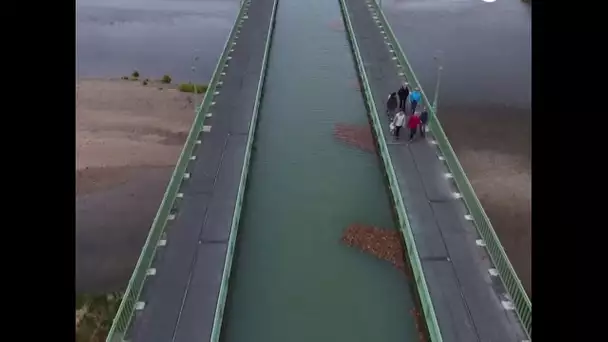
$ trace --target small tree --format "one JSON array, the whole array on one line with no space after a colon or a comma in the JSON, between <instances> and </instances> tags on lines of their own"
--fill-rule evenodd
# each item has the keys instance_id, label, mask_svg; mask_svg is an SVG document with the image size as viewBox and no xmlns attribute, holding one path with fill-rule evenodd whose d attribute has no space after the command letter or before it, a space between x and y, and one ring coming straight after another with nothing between
<instances>
[{"instance_id":1,"label":"small tree","mask_svg":"<svg viewBox=\"0 0 608 342\"><path fill-rule=\"evenodd\" d=\"M139 73L136 69L135 71L133 71L132 76L133 78L137 78L139 77Z\"/></svg>"},{"instance_id":2,"label":"small tree","mask_svg":"<svg viewBox=\"0 0 608 342\"><path fill-rule=\"evenodd\" d=\"M161 80L162 83L169 84L171 83L172 79L170 76L165 74L165 76L164 74Z\"/></svg>"}]
</instances>

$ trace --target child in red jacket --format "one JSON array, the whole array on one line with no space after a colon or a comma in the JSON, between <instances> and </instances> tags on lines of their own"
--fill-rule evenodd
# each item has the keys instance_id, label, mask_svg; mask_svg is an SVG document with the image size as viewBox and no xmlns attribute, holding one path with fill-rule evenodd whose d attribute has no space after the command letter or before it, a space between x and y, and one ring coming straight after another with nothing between
<instances>
[{"instance_id":1,"label":"child in red jacket","mask_svg":"<svg viewBox=\"0 0 608 342\"><path fill-rule=\"evenodd\" d=\"M407 125L410 130L410 133L409 142L411 142L416 134L417 128L420 125L421 121L419 117L419 113L414 113L414 114L410 116Z\"/></svg>"}]
</instances>

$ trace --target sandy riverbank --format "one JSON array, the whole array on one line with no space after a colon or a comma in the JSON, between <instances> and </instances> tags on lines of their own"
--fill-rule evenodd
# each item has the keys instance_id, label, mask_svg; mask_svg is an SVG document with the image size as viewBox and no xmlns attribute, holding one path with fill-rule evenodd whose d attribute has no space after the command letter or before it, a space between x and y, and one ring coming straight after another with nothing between
<instances>
[{"instance_id":1,"label":"sandy riverbank","mask_svg":"<svg viewBox=\"0 0 608 342\"><path fill-rule=\"evenodd\" d=\"M136 81L89 79L78 81L76 92L76 153L76 283L78 291L101 292L120 290L126 283L138 256L194 117L192 99L192 94L180 93L171 86L156 84L143 85Z\"/></svg>"},{"instance_id":2,"label":"sandy riverbank","mask_svg":"<svg viewBox=\"0 0 608 342\"><path fill-rule=\"evenodd\" d=\"M130 173L131 169L143 166L170 166L174 164L188 133L193 116L192 94L181 93L169 86L153 85L144 86L136 81L110 80L82 80L77 85L76 123L77 161L77 195L83 194L123 182Z\"/></svg>"}]
</instances>

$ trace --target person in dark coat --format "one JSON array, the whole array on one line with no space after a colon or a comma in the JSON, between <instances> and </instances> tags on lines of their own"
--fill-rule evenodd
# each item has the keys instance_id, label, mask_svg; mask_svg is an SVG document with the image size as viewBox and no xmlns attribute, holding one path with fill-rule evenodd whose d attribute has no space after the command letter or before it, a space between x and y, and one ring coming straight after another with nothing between
<instances>
[{"instance_id":1,"label":"person in dark coat","mask_svg":"<svg viewBox=\"0 0 608 342\"><path fill-rule=\"evenodd\" d=\"M425 106L423 109L421 113L420 114L420 128L421 136L424 137L425 137L426 128L428 123L428 112Z\"/></svg>"},{"instance_id":2,"label":"person in dark coat","mask_svg":"<svg viewBox=\"0 0 608 342\"><path fill-rule=\"evenodd\" d=\"M398 104L397 94L398 93L394 92L389 95L389 97L387 101L387 114L389 118L389 120L392 120L392 118L397 108Z\"/></svg>"},{"instance_id":3,"label":"person in dark coat","mask_svg":"<svg viewBox=\"0 0 608 342\"><path fill-rule=\"evenodd\" d=\"M402 111L406 112L406 101L408 97L409 93L409 89L408 84L407 82L402 85L398 91L399 101L399 107Z\"/></svg>"}]
</instances>

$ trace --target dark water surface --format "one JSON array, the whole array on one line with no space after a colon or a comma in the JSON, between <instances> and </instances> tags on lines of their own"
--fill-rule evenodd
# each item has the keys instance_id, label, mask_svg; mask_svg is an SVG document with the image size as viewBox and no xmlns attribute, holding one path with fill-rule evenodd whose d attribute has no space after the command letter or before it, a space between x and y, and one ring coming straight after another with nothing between
<instances>
[{"instance_id":1,"label":"dark water surface","mask_svg":"<svg viewBox=\"0 0 608 342\"><path fill-rule=\"evenodd\" d=\"M77 0L76 5L77 20L76 27L77 61L77 77L117 77L130 74L136 68L143 77L160 77L164 74L172 75L174 82L183 82L191 80L193 76L191 69L194 56L200 56L196 65L197 71L194 77L196 82L206 83L211 76L238 11L238 0Z\"/></svg>"},{"instance_id":2,"label":"dark water surface","mask_svg":"<svg viewBox=\"0 0 608 342\"><path fill-rule=\"evenodd\" d=\"M436 81L436 64L433 57L439 50L443 66L440 95L440 105L449 107L504 106L530 110L531 96L531 17L530 6L518 0L498 0L493 3L486 3L480 0L383 0L383 9L405 53L428 96L433 97Z\"/></svg>"}]
</instances>

